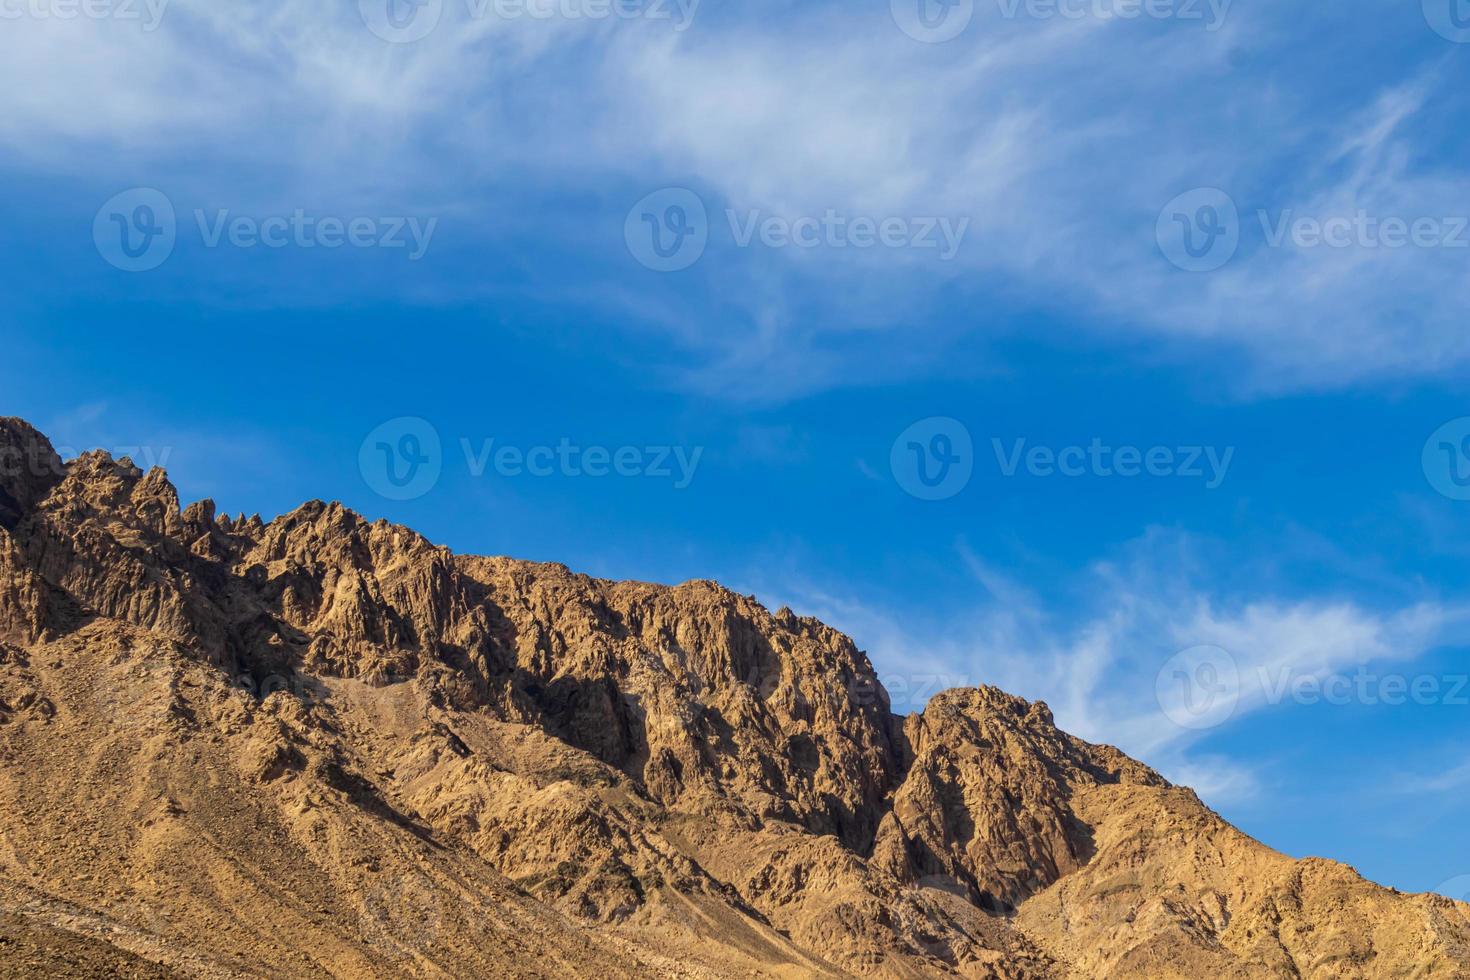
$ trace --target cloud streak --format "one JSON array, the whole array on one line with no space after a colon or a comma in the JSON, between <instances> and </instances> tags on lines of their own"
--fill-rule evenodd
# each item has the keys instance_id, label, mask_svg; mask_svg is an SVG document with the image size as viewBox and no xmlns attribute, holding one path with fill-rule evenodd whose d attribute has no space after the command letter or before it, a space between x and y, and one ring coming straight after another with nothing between
<instances>
[{"instance_id":1,"label":"cloud streak","mask_svg":"<svg viewBox=\"0 0 1470 980\"><path fill-rule=\"evenodd\" d=\"M881 376L926 374L958 335L1006 336L1020 311L1042 312L1071 331L1165 343L1184 359L1238 355L1241 390L1271 391L1458 373L1470 359L1461 288L1470 249L1274 248L1262 242L1255 215L1441 217L1464 210L1470 175L1457 161L1434 156L1446 93L1437 70L1342 92L1305 72L1289 84L1252 61L1275 46L1302 41L1298 22L1272 10L1233 8L1218 31L1180 22L1006 18L987 8L963 36L943 46L914 43L883 12L773 4L699 12L686 31L665 22L475 17L451 2L438 29L416 44L386 44L366 29L353 4L325 7L296 0L250 4L173 0L158 31L107 21L16 21L0 37L0 82L10 94L0 140L25 172L63 165L111 192L118 179L153 182L234 209L419 204L461 227L460 249L515 248L527 236L577 270L576 293L614 313L675 333L685 382L727 396L781 397ZM714 249L689 279L649 281L621 252L621 210L650 190L670 183L697 187L714 214L755 209L789 218L823 214L964 217L973 228L953 263L916 251ZM1185 274L1163 259L1153 229L1163 203L1199 185L1226 189L1242 210L1241 253L1216 273ZM427 295L454 302L481 295L482 285L451 264ZM761 386L730 386L726 378L759 372Z\"/></svg>"},{"instance_id":2,"label":"cloud streak","mask_svg":"<svg viewBox=\"0 0 1470 980\"><path fill-rule=\"evenodd\" d=\"M1443 642L1451 628L1466 621L1469 609L1427 601L1387 610L1369 609L1353 601L1315 596L1244 596L1226 591L1191 569L1199 543L1179 534L1154 532L1129 546L1125 563L1097 562L1076 580L1059 582L1055 593L1044 598L997 570L960 543L956 559L980 591L966 616L941 622L912 612L903 615L802 582L779 584L767 591L846 630L869 651L900 712L921 710L923 701L945 687L987 684L1049 704L1062 728L1088 740L1115 744L1220 806L1249 799L1261 789L1256 766L1211 748L1210 737L1262 712L1291 710L1295 702L1272 695L1272 680L1282 675L1320 680L1339 672L1410 663ZM1180 651L1206 644L1226 650L1239 673L1233 710L1216 725L1193 727L1160 679Z\"/></svg>"}]
</instances>

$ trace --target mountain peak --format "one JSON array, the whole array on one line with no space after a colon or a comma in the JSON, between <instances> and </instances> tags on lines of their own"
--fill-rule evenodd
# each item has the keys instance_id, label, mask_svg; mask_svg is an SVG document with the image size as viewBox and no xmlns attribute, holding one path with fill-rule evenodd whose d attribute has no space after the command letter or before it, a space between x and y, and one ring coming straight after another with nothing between
<instances>
[{"instance_id":1,"label":"mountain peak","mask_svg":"<svg viewBox=\"0 0 1470 980\"><path fill-rule=\"evenodd\" d=\"M10 529L59 482L65 472L62 462L49 440L30 424L19 418L0 417L0 527Z\"/></svg>"},{"instance_id":2,"label":"mountain peak","mask_svg":"<svg viewBox=\"0 0 1470 980\"><path fill-rule=\"evenodd\" d=\"M943 692L910 717L897 717L866 653L836 629L702 580L671 586L592 579L559 565L457 555L409 530L318 499L272 521L218 516L211 500L183 508L165 474L91 452L63 466L44 436L17 420L0 420L0 448L16 461L0 482L0 835L0 926L108 975L124 969L207 976L832 976L1040 978L1247 977L1354 976L1463 975L1470 963L1470 906L1384 890L1331 862L1296 862L1250 839L1139 761L1059 731L1048 707L987 687Z\"/></svg>"}]
</instances>

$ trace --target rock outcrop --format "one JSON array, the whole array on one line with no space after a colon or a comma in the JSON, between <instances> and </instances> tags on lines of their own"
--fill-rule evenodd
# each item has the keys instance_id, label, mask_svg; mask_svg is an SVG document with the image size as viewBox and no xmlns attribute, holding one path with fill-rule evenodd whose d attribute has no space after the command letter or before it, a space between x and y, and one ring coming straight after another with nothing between
<instances>
[{"instance_id":1,"label":"rock outcrop","mask_svg":"<svg viewBox=\"0 0 1470 980\"><path fill-rule=\"evenodd\" d=\"M916 716L896 717L866 655L836 630L702 581L671 587L595 580L554 565L458 556L408 530L317 501L273 521L220 515L208 500L183 508L166 476L96 452L62 464L47 441L24 422L0 419L0 974L79 976L509 976L1129 978L1470 976L1470 907L1437 897L1398 895L1327 861L1293 861L1234 831L1194 796L1119 752L1060 733L1047 708L989 689L944 692Z\"/></svg>"}]
</instances>

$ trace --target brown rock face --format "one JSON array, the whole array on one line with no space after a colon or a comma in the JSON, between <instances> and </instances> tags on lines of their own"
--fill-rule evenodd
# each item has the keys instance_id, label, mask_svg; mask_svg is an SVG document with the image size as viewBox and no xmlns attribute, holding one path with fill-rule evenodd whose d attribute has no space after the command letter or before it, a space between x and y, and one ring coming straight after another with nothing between
<instances>
[{"instance_id":1,"label":"brown rock face","mask_svg":"<svg viewBox=\"0 0 1470 980\"><path fill-rule=\"evenodd\" d=\"M0 418L0 528L10 529L58 483L64 474L64 466L48 439L26 422L13 418Z\"/></svg>"},{"instance_id":2,"label":"brown rock face","mask_svg":"<svg viewBox=\"0 0 1470 980\"><path fill-rule=\"evenodd\" d=\"M944 884L989 910L1008 914L1024 901L1086 865L1093 855L1092 829L1072 807L1077 792L1096 785L1166 786L1158 775L1113 749L1089 745L1057 731L1045 704L1032 704L993 689L949 691L935 698L922 714L906 719L905 731L913 756L879 840L879 852L892 872L904 881Z\"/></svg>"},{"instance_id":3,"label":"brown rock face","mask_svg":"<svg viewBox=\"0 0 1470 980\"><path fill-rule=\"evenodd\" d=\"M295 977L844 977L1470 977L1470 906L1386 891L1327 861L1295 862L1251 840L1138 762L1058 732L1047 709L990 689L946 692L910 718L896 718L866 656L838 631L700 581L672 588L589 579L558 566L457 556L409 531L317 501L273 521L218 516L207 500L182 509L166 476L94 453L62 465L44 438L19 420L0 420L0 507L0 975Z\"/></svg>"}]
</instances>

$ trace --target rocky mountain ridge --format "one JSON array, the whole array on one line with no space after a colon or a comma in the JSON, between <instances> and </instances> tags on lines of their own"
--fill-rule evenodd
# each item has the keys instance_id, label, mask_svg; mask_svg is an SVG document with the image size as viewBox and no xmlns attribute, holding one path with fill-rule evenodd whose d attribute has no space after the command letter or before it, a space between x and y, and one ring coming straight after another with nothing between
<instances>
[{"instance_id":1,"label":"rocky mountain ridge","mask_svg":"<svg viewBox=\"0 0 1470 980\"><path fill-rule=\"evenodd\" d=\"M1046 708L991 689L944 692L916 716L896 717L866 654L833 628L702 581L671 587L595 580L555 565L457 555L406 529L315 501L270 522L219 515L208 500L183 507L166 476L96 452L63 463L43 436L19 419L0 420L0 972L69 976L556 976L1215 977L1470 977L1470 906L1378 888L1331 861L1293 861L1236 832L1194 797L1116 750L1061 733Z\"/></svg>"}]
</instances>

